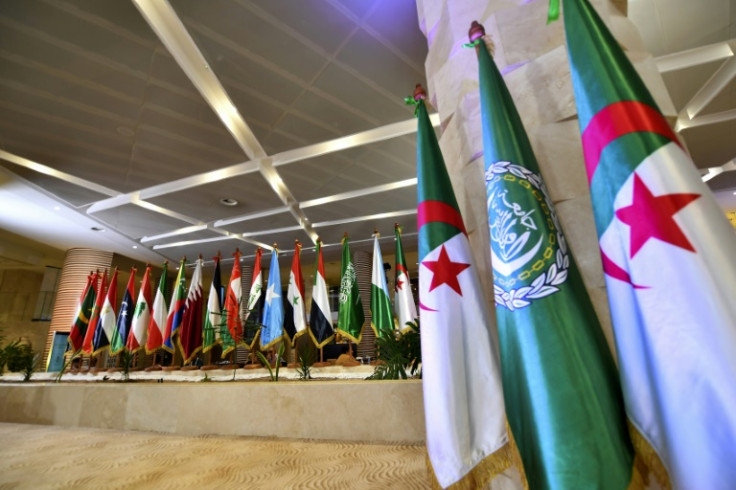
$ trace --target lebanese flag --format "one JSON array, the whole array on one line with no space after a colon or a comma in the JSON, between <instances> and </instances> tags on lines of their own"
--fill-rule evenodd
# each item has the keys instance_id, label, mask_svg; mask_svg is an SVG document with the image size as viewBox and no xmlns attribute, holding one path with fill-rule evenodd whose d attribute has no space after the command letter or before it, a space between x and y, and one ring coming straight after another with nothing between
<instances>
[{"instance_id":1,"label":"lebanese flag","mask_svg":"<svg viewBox=\"0 0 736 490\"><path fill-rule=\"evenodd\" d=\"M185 308L182 323L178 340L178 344L185 364L193 360L198 351L202 349L203 296L202 285L202 260L201 256L196 262L195 270L192 276L188 293L185 304Z\"/></svg>"},{"instance_id":2,"label":"lebanese flag","mask_svg":"<svg viewBox=\"0 0 736 490\"><path fill-rule=\"evenodd\" d=\"M146 342L148 326L150 322L151 314L150 309L151 301L150 280L151 266L147 264L144 274L140 289L138 298L134 312L131 328L128 334L126 345L127 350L131 353L137 352Z\"/></svg>"},{"instance_id":3,"label":"lebanese flag","mask_svg":"<svg viewBox=\"0 0 736 490\"><path fill-rule=\"evenodd\" d=\"M396 253L395 262L395 289L394 302L395 310L398 321L398 328L402 333L411 329L407 324L415 321L418 317L417 311L412 292L410 279L408 271L401 241L401 230L397 222L395 228Z\"/></svg>"},{"instance_id":4,"label":"lebanese flag","mask_svg":"<svg viewBox=\"0 0 736 490\"><path fill-rule=\"evenodd\" d=\"M85 334L81 352L88 354L92 354L94 350L93 340L98 327L100 316L100 312L104 304L107 285L107 270L105 270L97 290L95 304L90 317L88 327Z\"/></svg>"},{"instance_id":5,"label":"lebanese flag","mask_svg":"<svg viewBox=\"0 0 736 490\"><path fill-rule=\"evenodd\" d=\"M162 346L163 342L163 337L166 326L168 314L168 308L165 299L165 290L167 279L167 273L168 261L163 264L163 268L156 293L152 308L152 312L150 318L145 349L147 354L151 354Z\"/></svg>"},{"instance_id":6,"label":"lebanese flag","mask_svg":"<svg viewBox=\"0 0 736 490\"><path fill-rule=\"evenodd\" d=\"M311 338L317 348L321 348L325 345L331 342L334 337L335 332L331 321L332 315L330 308L324 269L323 257L321 245L321 240L318 239L316 246L318 258L314 278L310 311L309 332Z\"/></svg>"},{"instance_id":7,"label":"lebanese flag","mask_svg":"<svg viewBox=\"0 0 736 490\"><path fill-rule=\"evenodd\" d=\"M240 252L236 251L234 255L234 262L226 294L224 306L224 312L226 316L226 322L227 332L230 338L222 336L223 348L222 356L235 349L236 345L242 341L243 335L242 321L240 315L240 305L242 298L242 291L240 261Z\"/></svg>"},{"instance_id":8,"label":"lebanese flag","mask_svg":"<svg viewBox=\"0 0 736 490\"><path fill-rule=\"evenodd\" d=\"M184 271L187 259L183 258L180 262L176 281L168 315L164 332L162 345L163 349L173 354L174 352L174 338L182 324L185 306L186 294L185 279Z\"/></svg>"},{"instance_id":9,"label":"lebanese flag","mask_svg":"<svg viewBox=\"0 0 736 490\"><path fill-rule=\"evenodd\" d=\"M287 301L285 304L284 331L293 347L296 338L306 332L306 315L304 301L304 284L300 261L301 245L297 240L295 246L295 250L291 268L287 293Z\"/></svg>"},{"instance_id":10,"label":"lebanese flag","mask_svg":"<svg viewBox=\"0 0 736 490\"><path fill-rule=\"evenodd\" d=\"M93 341L93 355L97 355L104 350L109 347L112 341L116 326L116 319L115 306L117 303L117 280L118 270L116 266L109 285L100 315L98 324Z\"/></svg>"},{"instance_id":11,"label":"lebanese flag","mask_svg":"<svg viewBox=\"0 0 736 490\"><path fill-rule=\"evenodd\" d=\"M736 235L623 51L591 6L586 0L565 0L564 20L584 153L614 327L620 369L628 416L644 438L634 438L638 450L646 438L664 463L674 488L736 489L734 454L736 441L736 263L731 257L736 249Z\"/></svg>"}]
</instances>

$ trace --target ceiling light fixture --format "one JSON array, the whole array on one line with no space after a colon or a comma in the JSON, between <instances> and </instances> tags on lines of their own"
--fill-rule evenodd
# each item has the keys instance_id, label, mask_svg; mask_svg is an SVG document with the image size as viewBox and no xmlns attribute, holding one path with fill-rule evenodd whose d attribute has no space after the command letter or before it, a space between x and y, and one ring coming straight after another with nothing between
<instances>
[{"instance_id":1,"label":"ceiling light fixture","mask_svg":"<svg viewBox=\"0 0 736 490\"><path fill-rule=\"evenodd\" d=\"M137 245L133 245L132 247L133 249L137 249L139 247Z\"/></svg>"},{"instance_id":2,"label":"ceiling light fixture","mask_svg":"<svg viewBox=\"0 0 736 490\"><path fill-rule=\"evenodd\" d=\"M230 198L221 198L219 202L223 205L226 206L232 207L238 205L239 203L236 199Z\"/></svg>"},{"instance_id":3,"label":"ceiling light fixture","mask_svg":"<svg viewBox=\"0 0 736 490\"><path fill-rule=\"evenodd\" d=\"M61 209L60 206L54 206L53 209L55 211L59 211Z\"/></svg>"}]
</instances>

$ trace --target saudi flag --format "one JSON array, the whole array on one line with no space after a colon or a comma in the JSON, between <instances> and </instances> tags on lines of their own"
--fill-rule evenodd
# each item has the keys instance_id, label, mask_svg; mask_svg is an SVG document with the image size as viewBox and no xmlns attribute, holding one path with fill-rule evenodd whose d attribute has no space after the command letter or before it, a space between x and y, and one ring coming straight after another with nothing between
<instances>
[{"instance_id":1,"label":"saudi flag","mask_svg":"<svg viewBox=\"0 0 736 490\"><path fill-rule=\"evenodd\" d=\"M219 255L214 258L215 266L213 277L209 294L202 336L203 338L203 353L207 352L219 342L219 334L224 323L224 319L222 313L222 301L223 289L221 281L220 264L220 259Z\"/></svg>"},{"instance_id":2,"label":"saudi flag","mask_svg":"<svg viewBox=\"0 0 736 490\"><path fill-rule=\"evenodd\" d=\"M675 489L736 489L736 323L736 263L732 256L736 247L736 235L630 62L589 3L583 0L565 0L564 22L585 160L611 310L627 415L663 461Z\"/></svg>"},{"instance_id":3,"label":"saudi flag","mask_svg":"<svg viewBox=\"0 0 736 490\"><path fill-rule=\"evenodd\" d=\"M342 240L341 283L340 282L339 298L338 322L337 331L343 336L358 344L360 343L365 322L365 318L362 303L357 282L356 272L351 260L347 232Z\"/></svg>"},{"instance_id":4,"label":"saudi flag","mask_svg":"<svg viewBox=\"0 0 736 490\"><path fill-rule=\"evenodd\" d=\"M317 261L315 269L310 312L309 333L312 340L317 348L321 348L325 345L331 342L334 337L334 330L331 319L332 315L329 304L328 291L325 279L324 265L321 244L321 240L317 239L316 249L317 253Z\"/></svg>"},{"instance_id":5,"label":"saudi flag","mask_svg":"<svg viewBox=\"0 0 736 490\"><path fill-rule=\"evenodd\" d=\"M95 302L89 321L88 327L83 340L82 352L92 355L94 350L93 342L95 334L99 326L100 313L104 304L107 285L107 270L105 270L99 284L96 294Z\"/></svg>"},{"instance_id":6,"label":"saudi flag","mask_svg":"<svg viewBox=\"0 0 736 490\"><path fill-rule=\"evenodd\" d=\"M76 352L81 349L95 302L96 286L97 274L92 273L88 276L86 286L80 298L68 339L72 352Z\"/></svg>"},{"instance_id":7,"label":"saudi flag","mask_svg":"<svg viewBox=\"0 0 736 490\"><path fill-rule=\"evenodd\" d=\"M415 321L418 316L412 292L410 279L404 254L401 241L401 230L397 222L395 226L396 256L395 261L395 292L394 301L396 314L398 321L399 331L404 332L412 328L406 324Z\"/></svg>"},{"instance_id":8,"label":"saudi flag","mask_svg":"<svg viewBox=\"0 0 736 490\"><path fill-rule=\"evenodd\" d=\"M371 285L371 325L377 337L382 336L394 335L395 328L391 306L380 247L378 242L379 234L376 230L374 233L374 240Z\"/></svg>"},{"instance_id":9,"label":"saudi flag","mask_svg":"<svg viewBox=\"0 0 736 490\"><path fill-rule=\"evenodd\" d=\"M268 286L265 298L265 302L263 318L263 325L260 343L263 350L270 348L280 341L283 337L284 309L282 297L281 283L278 259L278 250L273 248L268 279Z\"/></svg>"},{"instance_id":10,"label":"saudi flag","mask_svg":"<svg viewBox=\"0 0 736 490\"><path fill-rule=\"evenodd\" d=\"M126 289L123 298L113 334L110 347L110 355L118 355L125 347L128 336L131 326L133 317L134 301L135 295L134 288L136 268L134 266L131 271Z\"/></svg>"},{"instance_id":11,"label":"saudi flag","mask_svg":"<svg viewBox=\"0 0 736 490\"><path fill-rule=\"evenodd\" d=\"M628 434L618 373L598 320L562 231L553 203L545 186L532 148L508 90L482 39L478 38L476 44L478 54L487 200L497 322L502 368L504 397L508 421L521 455L530 488L576 488L623 489L628 487L632 477L633 451ZM483 34L482 27L475 22L470 32L477 36Z\"/></svg>"},{"instance_id":12,"label":"saudi flag","mask_svg":"<svg viewBox=\"0 0 736 490\"><path fill-rule=\"evenodd\" d=\"M242 321L240 315L240 306L242 298L242 290L240 264L240 252L236 251L234 255L234 261L232 270L225 299L224 308L225 321L221 330L220 337L222 345L222 356L235 349L236 345L242 340Z\"/></svg>"},{"instance_id":13,"label":"saudi flag","mask_svg":"<svg viewBox=\"0 0 736 490\"><path fill-rule=\"evenodd\" d=\"M256 325L260 325L261 318L261 314L263 310L264 297L262 293L263 283L263 277L261 265L262 250L259 246L256 251L256 255L245 316L246 322L249 326ZM257 343L260 333L260 328L257 329L251 338L249 334L247 339L244 339L249 349L253 350Z\"/></svg>"},{"instance_id":14,"label":"saudi flag","mask_svg":"<svg viewBox=\"0 0 736 490\"><path fill-rule=\"evenodd\" d=\"M151 266L147 265L145 271L134 312L131 328L129 332L126 344L127 350L131 353L137 352L146 343L147 331L151 316L150 311L151 300L150 281Z\"/></svg>"},{"instance_id":15,"label":"saudi flag","mask_svg":"<svg viewBox=\"0 0 736 490\"><path fill-rule=\"evenodd\" d=\"M174 338L177 334L182 323L185 309L186 293L185 283L186 279L184 272L186 263L186 259L182 258L179 265L178 273L170 305L164 333L162 347L167 351L174 354Z\"/></svg>"},{"instance_id":16,"label":"saudi flag","mask_svg":"<svg viewBox=\"0 0 736 490\"><path fill-rule=\"evenodd\" d=\"M427 96L418 86L415 97L419 99L417 109L418 122L417 145L419 256L419 293L420 303L422 366L427 449L435 477L444 488L457 483L459 488L482 488L495 473L508 467L509 456L504 405L497 349L490 334L491 322L472 256L464 225L423 99Z\"/></svg>"},{"instance_id":17,"label":"saudi flag","mask_svg":"<svg viewBox=\"0 0 736 490\"><path fill-rule=\"evenodd\" d=\"M115 313L115 306L117 303L117 280L118 270L116 268L110 281L109 287L107 291L100 315L99 325L95 333L93 341L93 355L97 355L109 347L115 331L116 318Z\"/></svg>"},{"instance_id":18,"label":"saudi flag","mask_svg":"<svg viewBox=\"0 0 736 490\"><path fill-rule=\"evenodd\" d=\"M177 341L183 360L185 364L191 362L202 347L202 316L203 310L202 273L202 261L201 256L196 262L185 304L184 312L182 322Z\"/></svg>"},{"instance_id":19,"label":"saudi flag","mask_svg":"<svg viewBox=\"0 0 736 490\"><path fill-rule=\"evenodd\" d=\"M148 328L147 338L145 348L146 354L151 354L162 346L166 327L167 318L169 314L165 298L165 291L167 279L167 273L168 261L163 263L163 267L151 310L150 322Z\"/></svg>"},{"instance_id":20,"label":"saudi flag","mask_svg":"<svg viewBox=\"0 0 736 490\"><path fill-rule=\"evenodd\" d=\"M301 244L297 241L295 245L294 257L292 262L287 293L287 300L285 304L284 331L286 336L293 347L296 338L306 332L306 315L304 301L304 284L300 262Z\"/></svg>"}]
</instances>

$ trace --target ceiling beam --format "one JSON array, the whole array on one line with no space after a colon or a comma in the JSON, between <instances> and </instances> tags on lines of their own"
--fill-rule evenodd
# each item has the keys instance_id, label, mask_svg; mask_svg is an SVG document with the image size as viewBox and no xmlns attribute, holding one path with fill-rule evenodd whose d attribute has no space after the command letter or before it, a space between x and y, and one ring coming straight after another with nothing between
<instances>
[{"instance_id":1,"label":"ceiling beam","mask_svg":"<svg viewBox=\"0 0 736 490\"><path fill-rule=\"evenodd\" d=\"M719 68L703 85L684 107L678 116L678 126L684 128L688 127L690 122L694 120L714 99L736 79L736 57L732 56L728 60L723 63Z\"/></svg>"},{"instance_id":2,"label":"ceiling beam","mask_svg":"<svg viewBox=\"0 0 736 490\"><path fill-rule=\"evenodd\" d=\"M664 73L677 71L724 59L733 56L736 50L734 46L735 41L728 41L711 44L680 52L657 57L655 63L659 72Z\"/></svg>"}]
</instances>

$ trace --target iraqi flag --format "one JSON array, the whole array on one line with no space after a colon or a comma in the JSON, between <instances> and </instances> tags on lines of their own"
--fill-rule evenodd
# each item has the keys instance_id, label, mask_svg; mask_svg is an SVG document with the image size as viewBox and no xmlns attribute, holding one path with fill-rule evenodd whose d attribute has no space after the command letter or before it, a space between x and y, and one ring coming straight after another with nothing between
<instances>
[{"instance_id":1,"label":"iraqi flag","mask_svg":"<svg viewBox=\"0 0 736 490\"><path fill-rule=\"evenodd\" d=\"M180 262L177 276L166 322L166 327L164 333L162 345L163 349L173 354L174 352L174 340L182 323L185 309L186 293L186 289L185 285L186 279L184 272L186 264L186 258L182 258Z\"/></svg>"},{"instance_id":2,"label":"iraqi flag","mask_svg":"<svg viewBox=\"0 0 736 490\"><path fill-rule=\"evenodd\" d=\"M295 245L294 256L291 267L287 292L287 299L284 310L284 332L293 347L296 338L306 332L306 315L304 301L304 284L300 260L301 244L297 241Z\"/></svg>"},{"instance_id":3,"label":"iraqi flag","mask_svg":"<svg viewBox=\"0 0 736 490\"><path fill-rule=\"evenodd\" d=\"M263 286L263 277L261 264L262 254L262 250L259 246L257 249L250 288L248 301L246 307L245 318L247 325L260 325L264 302L265 297L262 292ZM249 334L244 340L249 349L253 350L259 338L260 332L260 328L256 328L252 338Z\"/></svg>"},{"instance_id":4,"label":"iraqi flag","mask_svg":"<svg viewBox=\"0 0 736 490\"><path fill-rule=\"evenodd\" d=\"M79 301L68 339L72 352L76 352L80 350L88 327L89 321L95 302L97 273L91 273L87 278L87 282Z\"/></svg>"},{"instance_id":5,"label":"iraqi flag","mask_svg":"<svg viewBox=\"0 0 736 490\"><path fill-rule=\"evenodd\" d=\"M633 424L659 455L675 488L692 489L736 489L736 381L736 262L732 258L736 245L736 235L630 62L591 5L585 0L564 1L564 22L585 158L613 322L627 413ZM643 438L634 438L635 445L643 444Z\"/></svg>"},{"instance_id":6,"label":"iraqi flag","mask_svg":"<svg viewBox=\"0 0 736 490\"><path fill-rule=\"evenodd\" d=\"M202 260L201 257L196 261L195 269L191 280L187 297L185 303L185 308L179 335L177 342L185 364L191 362L202 347L203 292L202 291Z\"/></svg>"},{"instance_id":7,"label":"iraqi flag","mask_svg":"<svg viewBox=\"0 0 736 490\"><path fill-rule=\"evenodd\" d=\"M280 274L278 260L278 251L275 247L272 251L268 280L268 286L266 294L263 319L263 326L260 337L261 350L265 350L273 346L281 340L283 336L284 310L282 295Z\"/></svg>"},{"instance_id":8,"label":"iraqi flag","mask_svg":"<svg viewBox=\"0 0 736 490\"><path fill-rule=\"evenodd\" d=\"M134 312L131 326L126 343L127 350L131 353L137 352L146 342L148 326L150 322L151 313L150 310L151 301L150 280L151 266L147 265L144 274Z\"/></svg>"},{"instance_id":9,"label":"iraqi flag","mask_svg":"<svg viewBox=\"0 0 736 490\"><path fill-rule=\"evenodd\" d=\"M413 328L406 324L413 323L418 317L416 306L412 292L410 279L401 241L401 229L396 222L395 227L396 255L395 260L395 288L394 303L399 329L402 333Z\"/></svg>"},{"instance_id":10,"label":"iraqi flag","mask_svg":"<svg viewBox=\"0 0 736 490\"><path fill-rule=\"evenodd\" d=\"M235 349L237 344L242 340L242 336L243 328L240 313L240 306L242 298L241 269L240 271L240 253L237 249L234 255L234 261L224 303L224 308L225 322L222 323L224 327L221 331L220 338L222 345L222 356L223 356Z\"/></svg>"},{"instance_id":11,"label":"iraqi flag","mask_svg":"<svg viewBox=\"0 0 736 490\"><path fill-rule=\"evenodd\" d=\"M97 355L109 347L114 335L116 323L115 305L117 304L117 280L118 270L117 266L111 278L104 302L100 314L98 326L93 339L93 355Z\"/></svg>"},{"instance_id":12,"label":"iraqi flag","mask_svg":"<svg viewBox=\"0 0 736 490\"><path fill-rule=\"evenodd\" d=\"M384 337L390 335L394 335L395 328L392 309L383 264L382 255L378 241L380 234L375 230L374 235L373 257L372 264L371 287L371 326L375 333L376 337Z\"/></svg>"},{"instance_id":13,"label":"iraqi flag","mask_svg":"<svg viewBox=\"0 0 736 490\"><path fill-rule=\"evenodd\" d=\"M207 304L207 307L202 334L202 351L206 353L219 342L221 329L223 328L224 318L222 313L223 297L223 289L221 281L220 262L219 254L214 259L215 267Z\"/></svg>"},{"instance_id":14,"label":"iraqi flag","mask_svg":"<svg viewBox=\"0 0 736 490\"><path fill-rule=\"evenodd\" d=\"M332 316L330 308L324 269L323 257L321 246L321 240L317 239L316 249L317 253L317 262L315 270L310 311L309 332L311 338L317 348L321 348L332 341L335 333L331 320Z\"/></svg>"},{"instance_id":15,"label":"iraqi flag","mask_svg":"<svg viewBox=\"0 0 736 490\"><path fill-rule=\"evenodd\" d=\"M457 483L459 488L482 488L494 475L493 468L504 469L510 457L497 348L491 333L492 323L471 253L467 234L442 156L424 103L425 91L418 86L414 96L417 101L418 132L417 139L419 262L419 296L420 304L422 365L427 451L435 477L443 488Z\"/></svg>"},{"instance_id":16,"label":"iraqi flag","mask_svg":"<svg viewBox=\"0 0 736 490\"><path fill-rule=\"evenodd\" d=\"M150 322L149 323L145 348L147 354L151 354L162 346L166 325L167 318L169 314L165 298L165 291L167 279L167 274L168 260L163 265L163 267L151 310Z\"/></svg>"},{"instance_id":17,"label":"iraqi flag","mask_svg":"<svg viewBox=\"0 0 736 490\"><path fill-rule=\"evenodd\" d=\"M97 289L95 303L89 321L88 327L83 340L82 350L84 353L92 355L94 351L94 339L96 331L98 330L100 318L100 313L104 304L107 285L107 270L105 270L100 281Z\"/></svg>"},{"instance_id":18,"label":"iraqi flag","mask_svg":"<svg viewBox=\"0 0 736 490\"><path fill-rule=\"evenodd\" d=\"M117 318L113 334L110 345L110 355L117 355L125 348L126 342L131 326L133 317L135 292L134 288L136 268L132 268Z\"/></svg>"}]
</instances>

